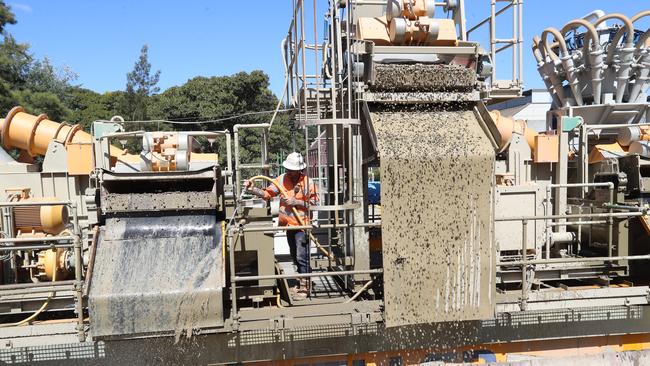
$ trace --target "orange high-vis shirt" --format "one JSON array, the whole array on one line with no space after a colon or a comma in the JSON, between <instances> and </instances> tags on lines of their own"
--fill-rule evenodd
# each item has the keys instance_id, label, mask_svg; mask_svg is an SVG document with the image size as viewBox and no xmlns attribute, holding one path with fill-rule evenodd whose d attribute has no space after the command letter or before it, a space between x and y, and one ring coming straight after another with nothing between
<instances>
[{"instance_id":1,"label":"orange high-vis shirt","mask_svg":"<svg viewBox=\"0 0 650 366\"><path fill-rule=\"evenodd\" d=\"M311 205L315 204L319 201L315 185L311 182L307 176L303 175L299 181L295 185L284 173L273 180L286 190L286 198L294 197L296 199ZM291 207L286 207L281 200L280 208L279 221L279 226L301 226L297 218ZM280 194L279 188L272 184L265 188L264 199L268 200ZM298 214L303 221L303 225L309 225L310 219L307 207L296 207Z\"/></svg>"}]
</instances>

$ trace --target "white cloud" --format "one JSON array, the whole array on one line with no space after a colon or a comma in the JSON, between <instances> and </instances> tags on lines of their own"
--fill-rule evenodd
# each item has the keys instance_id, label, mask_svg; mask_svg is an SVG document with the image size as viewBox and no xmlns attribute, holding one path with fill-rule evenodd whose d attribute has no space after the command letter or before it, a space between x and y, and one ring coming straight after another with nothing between
<instances>
[{"instance_id":1,"label":"white cloud","mask_svg":"<svg viewBox=\"0 0 650 366\"><path fill-rule=\"evenodd\" d=\"M32 13L33 10L31 6L25 4L19 3L11 3L9 4L11 8L17 10L28 13Z\"/></svg>"}]
</instances>

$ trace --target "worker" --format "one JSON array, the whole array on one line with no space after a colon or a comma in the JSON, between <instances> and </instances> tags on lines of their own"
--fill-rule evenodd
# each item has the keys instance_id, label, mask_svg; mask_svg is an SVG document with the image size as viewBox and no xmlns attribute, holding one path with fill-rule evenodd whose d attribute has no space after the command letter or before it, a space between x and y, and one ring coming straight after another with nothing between
<instances>
[{"instance_id":1,"label":"worker","mask_svg":"<svg viewBox=\"0 0 650 366\"><path fill-rule=\"evenodd\" d=\"M309 206L317 204L318 200L317 192L313 183L304 173L306 165L302 155L296 151L287 156L283 164L286 172L276 178L275 182L286 190L286 197L281 195L280 200L279 226L301 226L300 222L296 216L296 212L304 225L309 225ZM286 235L292 259L299 273L311 273L309 236L303 230L287 230ZM243 183L246 190L263 199L268 200L280 194L280 190L273 184L264 189L255 187L248 180ZM290 291L294 300L305 299L310 292L311 284L310 278L301 278L298 287L291 287Z\"/></svg>"}]
</instances>

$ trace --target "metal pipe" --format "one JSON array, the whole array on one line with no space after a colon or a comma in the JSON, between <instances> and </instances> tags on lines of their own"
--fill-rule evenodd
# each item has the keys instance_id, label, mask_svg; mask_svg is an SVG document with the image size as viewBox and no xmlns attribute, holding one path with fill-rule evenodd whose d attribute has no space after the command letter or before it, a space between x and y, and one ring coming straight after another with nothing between
<instances>
[{"instance_id":1,"label":"metal pipe","mask_svg":"<svg viewBox=\"0 0 650 366\"><path fill-rule=\"evenodd\" d=\"M643 91L647 90L650 85L650 50L646 46L647 39L650 37L650 30L648 30L639 39L635 47L637 53L641 52L641 54L637 63L636 61L634 74L636 81L630 93L629 101L635 101ZM647 10L637 13L629 20L634 23L643 17L650 16L650 11ZM618 35L620 31L615 35L618 36Z\"/></svg>"},{"instance_id":2,"label":"metal pipe","mask_svg":"<svg viewBox=\"0 0 650 366\"><path fill-rule=\"evenodd\" d=\"M490 5L491 3L490 28L489 34L490 40L490 49L492 64L492 68L490 84L491 83L493 87L496 83L497 70L496 53L496 41L495 43L496 35L496 26L495 22L496 16L496 0L491 0Z\"/></svg>"},{"instance_id":3,"label":"metal pipe","mask_svg":"<svg viewBox=\"0 0 650 366\"><path fill-rule=\"evenodd\" d=\"M233 184L232 155L231 136L228 130L226 134L225 133L226 139L226 149L227 159L226 163L229 175L228 173L227 178L227 182L231 185Z\"/></svg>"},{"instance_id":4,"label":"metal pipe","mask_svg":"<svg viewBox=\"0 0 650 366\"><path fill-rule=\"evenodd\" d=\"M231 317L233 320L233 330L237 330L238 326L238 322L239 316L237 308L237 295L235 281L236 274L235 269L235 244L233 238L232 232L228 229L228 243L229 265L231 285L230 287L231 291Z\"/></svg>"},{"instance_id":5,"label":"metal pipe","mask_svg":"<svg viewBox=\"0 0 650 366\"><path fill-rule=\"evenodd\" d=\"M605 220L602 220L598 221L570 221L566 222L550 223L547 224L548 227L565 226L569 226L576 225L580 226L581 225L592 225L601 224L605 224L608 222Z\"/></svg>"},{"instance_id":6,"label":"metal pipe","mask_svg":"<svg viewBox=\"0 0 650 366\"><path fill-rule=\"evenodd\" d=\"M583 101L579 86L579 80L577 74L577 70L572 56L569 52L563 35L555 28L547 28L542 33L541 37L544 48L552 60L557 57L551 47L546 42L547 35L551 33L559 44L560 50L559 59L566 74L567 80L572 91L576 104L580 106L584 104Z\"/></svg>"},{"instance_id":7,"label":"metal pipe","mask_svg":"<svg viewBox=\"0 0 650 366\"><path fill-rule=\"evenodd\" d=\"M588 187L607 187L611 189L615 189L615 185L611 182L596 182L594 183L576 183L554 184L549 184L550 189L551 188L567 188Z\"/></svg>"},{"instance_id":8,"label":"metal pipe","mask_svg":"<svg viewBox=\"0 0 650 366\"><path fill-rule=\"evenodd\" d=\"M344 228L365 227L381 227L381 222L366 222L368 223L348 224L326 224L315 226L306 225L298 226L279 226L263 227L243 228L243 232L253 232L276 231L292 231L303 230L326 229Z\"/></svg>"},{"instance_id":9,"label":"metal pipe","mask_svg":"<svg viewBox=\"0 0 650 366\"><path fill-rule=\"evenodd\" d=\"M73 203L70 201L41 201L43 202L37 201L19 201L17 202L0 202L0 207L11 207L34 206L50 206L67 205L69 206Z\"/></svg>"},{"instance_id":10,"label":"metal pipe","mask_svg":"<svg viewBox=\"0 0 650 366\"><path fill-rule=\"evenodd\" d=\"M71 207L72 211L73 219L74 243L75 269L75 283L76 299L75 306L78 320L77 325L78 337L80 342L85 342L86 337L84 325L84 316L83 311L84 307L83 302L83 286L84 284L82 276L83 263L82 254L82 243L81 239L82 231L79 222L77 206L73 204Z\"/></svg>"},{"instance_id":11,"label":"metal pipe","mask_svg":"<svg viewBox=\"0 0 650 366\"><path fill-rule=\"evenodd\" d=\"M500 222L508 221L537 220L569 219L572 218L590 218L613 217L626 217L628 218L642 216L645 214L642 212L628 212L626 213L603 213L581 214L554 215L542 216L527 216L517 217L495 218L495 221Z\"/></svg>"},{"instance_id":12,"label":"metal pipe","mask_svg":"<svg viewBox=\"0 0 650 366\"><path fill-rule=\"evenodd\" d=\"M46 245L38 245L4 246L0 246L0 252L15 251L26 251L41 250L45 250L55 248L73 248L74 244L70 243L68 244Z\"/></svg>"},{"instance_id":13,"label":"metal pipe","mask_svg":"<svg viewBox=\"0 0 650 366\"><path fill-rule=\"evenodd\" d=\"M379 274L383 273L383 269L369 269L367 270L357 270L337 271L323 272L301 273L274 275L243 276L235 276L231 278L232 282L258 281L262 280L285 279L307 278L318 277L327 277L351 275L366 274Z\"/></svg>"},{"instance_id":14,"label":"metal pipe","mask_svg":"<svg viewBox=\"0 0 650 366\"><path fill-rule=\"evenodd\" d=\"M593 24L583 19L576 19L569 22L562 28L561 32L565 37L568 32L582 26L586 28L588 33L591 35L591 42L585 42L583 49L583 55L589 55L589 62L591 70L592 85L592 89L594 100L594 104L601 104L603 72L605 64L604 61L604 52L599 42L598 32L597 31Z\"/></svg>"},{"instance_id":15,"label":"metal pipe","mask_svg":"<svg viewBox=\"0 0 650 366\"><path fill-rule=\"evenodd\" d=\"M66 241L72 241L74 238L71 236L53 236L49 237L30 237L8 238L4 238L0 239L0 243L22 243L43 242ZM62 247L62 245L53 244L45 247L51 248L52 247ZM12 249L19 250L24 247L13 247L12 245ZM0 248L7 247L5 246L0 246Z\"/></svg>"},{"instance_id":16,"label":"metal pipe","mask_svg":"<svg viewBox=\"0 0 650 366\"><path fill-rule=\"evenodd\" d=\"M593 125L584 125L587 130L598 129L616 129L625 128L633 126L637 127L644 126L650 126L650 123L638 123L636 124L615 124Z\"/></svg>"},{"instance_id":17,"label":"metal pipe","mask_svg":"<svg viewBox=\"0 0 650 366\"><path fill-rule=\"evenodd\" d=\"M495 265L498 267L511 266L521 266L525 264L530 265L558 264L567 263L604 262L628 260L650 260L650 255L638 255L636 256L624 256L602 257L581 257L559 258L543 259L523 261L499 262Z\"/></svg>"},{"instance_id":18,"label":"metal pipe","mask_svg":"<svg viewBox=\"0 0 650 366\"><path fill-rule=\"evenodd\" d=\"M521 310L526 310L527 296L527 274L526 276L527 268L527 259L526 255L527 249L527 234L528 220L523 220L522 223L522 268L521 272L522 280L521 284L522 288L522 296L520 300L520 304Z\"/></svg>"},{"instance_id":19,"label":"metal pipe","mask_svg":"<svg viewBox=\"0 0 650 366\"><path fill-rule=\"evenodd\" d=\"M629 79L632 67L634 51L635 51L633 42L634 36L634 28L632 22L625 15L618 13L612 13L604 16L595 21L593 25L596 26L609 19L618 19L624 22L627 35L627 42L620 51L620 57L618 63L619 68L617 74L617 89L615 99L617 103L622 103L623 98ZM609 47L606 64L610 65L613 61L614 53L617 49L617 43L612 43ZM587 42L589 35L586 35L585 42Z\"/></svg>"},{"instance_id":20,"label":"metal pipe","mask_svg":"<svg viewBox=\"0 0 650 366\"><path fill-rule=\"evenodd\" d=\"M39 293L59 292L66 291L72 291L76 293L76 285L75 284L71 285L58 286L52 285L45 287L38 287L21 289L5 290L0 290L0 299L3 299L7 297L19 296L23 295L27 295ZM75 300L75 312L77 311L76 302ZM57 297L55 296L47 296L50 297Z\"/></svg>"},{"instance_id":21,"label":"metal pipe","mask_svg":"<svg viewBox=\"0 0 650 366\"><path fill-rule=\"evenodd\" d=\"M466 34L468 35L478 29L483 25L488 22L491 21L492 17L488 17L467 31ZM495 16L497 16L508 10L508 9L514 5L515 4L511 3L499 10L495 12ZM385 4L385 0L383 3Z\"/></svg>"},{"instance_id":22,"label":"metal pipe","mask_svg":"<svg viewBox=\"0 0 650 366\"><path fill-rule=\"evenodd\" d=\"M524 0L519 0L517 5L518 19L518 59L519 65L518 69L519 77L519 82L522 86L524 82L524 76L523 68L524 70L523 61L523 6Z\"/></svg>"},{"instance_id":23,"label":"metal pipe","mask_svg":"<svg viewBox=\"0 0 650 366\"><path fill-rule=\"evenodd\" d=\"M48 291L59 291L55 288L61 287L70 286L74 285L75 280L67 280L63 281L49 282L25 283L11 284L4 285L0 285L0 294L8 290L28 289L43 288L48 288Z\"/></svg>"},{"instance_id":24,"label":"metal pipe","mask_svg":"<svg viewBox=\"0 0 650 366\"><path fill-rule=\"evenodd\" d=\"M86 269L84 291L84 297L87 297L90 289L92 277L96 255L96 251L97 243L99 232L99 226L94 226L92 233L92 242L90 247L90 251L88 260L88 264Z\"/></svg>"},{"instance_id":25,"label":"metal pipe","mask_svg":"<svg viewBox=\"0 0 650 366\"><path fill-rule=\"evenodd\" d=\"M557 77L552 78L549 74L546 73L546 69L550 68L545 61L541 51L539 47L541 42L538 36L533 37L533 44L532 46L533 54L537 62L537 69L540 76L543 80L545 84L546 88L551 95L556 105L560 106L564 106L565 104L563 91L561 87L561 83Z\"/></svg>"},{"instance_id":26,"label":"metal pipe","mask_svg":"<svg viewBox=\"0 0 650 366\"><path fill-rule=\"evenodd\" d=\"M517 7L512 8L512 44L514 48L512 50L512 81L517 80L517 44L518 46L517 39ZM511 0L512 2L508 5L514 5L517 0Z\"/></svg>"}]
</instances>

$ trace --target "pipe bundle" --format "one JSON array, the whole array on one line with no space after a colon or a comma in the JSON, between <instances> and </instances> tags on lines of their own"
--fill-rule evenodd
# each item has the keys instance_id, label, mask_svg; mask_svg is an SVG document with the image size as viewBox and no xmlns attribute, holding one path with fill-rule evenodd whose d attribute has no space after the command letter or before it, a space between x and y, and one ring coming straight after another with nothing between
<instances>
[{"instance_id":1,"label":"pipe bundle","mask_svg":"<svg viewBox=\"0 0 650 366\"><path fill-rule=\"evenodd\" d=\"M633 103L646 101L646 92L650 86L650 28L639 36L633 25L641 19L650 15L650 11L643 11L630 18L622 14L616 13L589 18L572 20L559 30L551 27L544 30L540 37L536 36L533 40L533 52L537 62L538 70L556 105L562 107L603 104L608 103ZM622 21L623 27L603 27L604 22L613 19ZM573 31L577 47L569 47L567 42ZM578 29L584 29L584 33L578 33Z\"/></svg>"}]
</instances>

